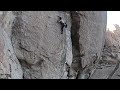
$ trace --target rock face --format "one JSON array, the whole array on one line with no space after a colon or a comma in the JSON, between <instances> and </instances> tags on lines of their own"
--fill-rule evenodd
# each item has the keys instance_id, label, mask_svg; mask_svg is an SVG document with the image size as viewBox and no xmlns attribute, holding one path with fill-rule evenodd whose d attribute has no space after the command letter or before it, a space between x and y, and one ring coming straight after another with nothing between
<instances>
[{"instance_id":1,"label":"rock face","mask_svg":"<svg viewBox=\"0 0 120 90\"><path fill-rule=\"evenodd\" d=\"M119 25L115 25L116 29L117 30L111 31L107 30L105 34L106 34L105 37L106 35L105 40L105 44L103 49L102 60L101 59L102 63L103 64L100 64L101 69L97 69L96 72L92 77L92 79L108 79L108 75L109 77L114 70L115 70L115 71L112 76L111 79L120 79L120 69L119 65L120 57L120 52L119 54L120 50L120 41L119 43L120 39L120 29Z\"/></svg>"},{"instance_id":2,"label":"rock face","mask_svg":"<svg viewBox=\"0 0 120 90\"><path fill-rule=\"evenodd\" d=\"M1 27L0 32L2 32L0 36L0 40L1 47L0 51L1 55L0 58L6 66L7 69L4 70L0 72L0 74L4 72L3 71L7 74L11 73L11 78L37 79L74 79L77 77L78 71L82 70L82 68L94 61L93 60L93 56L97 53L98 57L100 57L102 52L103 44L104 46L105 37L106 23L107 15L106 11L4 11L6 12L1 12L0 15ZM63 34L61 34L61 23L58 22L60 16L67 25L67 28L63 28ZM12 52L12 59L8 59L11 54ZM4 65L0 65L2 66L0 68L4 69ZM10 67L11 65L11 71L10 69L9 65ZM4 59L2 58L5 57Z\"/></svg>"},{"instance_id":3,"label":"rock face","mask_svg":"<svg viewBox=\"0 0 120 90\"><path fill-rule=\"evenodd\" d=\"M10 20L12 23L12 18L10 18L12 17L8 18L7 17L7 15L11 16L11 12L7 12L9 13L6 13L4 17L2 16L1 15L0 30L0 78L3 79L22 79L23 77L23 72L20 64L14 52L13 47L11 43L11 40L9 36L7 31L9 31L12 29L8 27L11 27L11 25L9 21ZM4 14L3 11L2 14ZM7 21L5 20L7 18ZM9 22L9 25L8 23Z\"/></svg>"},{"instance_id":4,"label":"rock face","mask_svg":"<svg viewBox=\"0 0 120 90\"><path fill-rule=\"evenodd\" d=\"M101 56L103 47L104 46L105 38L105 34L107 19L107 13L103 11L104 12L88 11L78 11L76 12L72 12L71 17L72 15L72 35L73 51L73 60L72 67L75 72L79 71L87 65L91 64L94 60L94 58L96 55L97 53L98 58Z\"/></svg>"},{"instance_id":5,"label":"rock face","mask_svg":"<svg viewBox=\"0 0 120 90\"><path fill-rule=\"evenodd\" d=\"M119 47L120 45L120 29L119 25L115 25L116 29L117 30L113 30L113 32L108 30L106 32L106 36L105 41L106 39L105 45L108 46L112 47L113 46Z\"/></svg>"},{"instance_id":6,"label":"rock face","mask_svg":"<svg viewBox=\"0 0 120 90\"><path fill-rule=\"evenodd\" d=\"M85 55L82 58L82 63L83 67L91 62L94 55L97 53L98 57L100 57L101 56L104 43L105 35L106 27L107 19L107 15L106 17L107 12L102 12L88 11L90 12L86 11L80 11L79 13L82 15L80 21L79 36L80 34L79 42L81 46L79 47L82 48L83 48L84 52Z\"/></svg>"},{"instance_id":7,"label":"rock face","mask_svg":"<svg viewBox=\"0 0 120 90\"><path fill-rule=\"evenodd\" d=\"M53 79L57 79L61 78L64 73L64 67L66 61L69 65L70 65L72 61L72 53L71 49L72 49L71 45L70 34L70 28L71 26L70 21L71 23L69 14L62 12L52 11L39 11L41 12L35 11L27 11L23 12L13 12L15 16L16 15L12 28L12 41L15 51L17 57L21 63L24 73L24 78L34 79L35 78L45 79L48 78ZM61 35L61 30L60 23L56 22L58 21L58 16L60 16L65 20L68 25L67 30L62 34Z\"/></svg>"}]
</instances>

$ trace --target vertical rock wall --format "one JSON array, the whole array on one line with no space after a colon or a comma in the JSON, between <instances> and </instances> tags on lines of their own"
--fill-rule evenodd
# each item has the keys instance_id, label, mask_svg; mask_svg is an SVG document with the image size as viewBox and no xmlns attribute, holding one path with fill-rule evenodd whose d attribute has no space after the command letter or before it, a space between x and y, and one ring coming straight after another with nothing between
<instances>
[{"instance_id":1,"label":"vertical rock wall","mask_svg":"<svg viewBox=\"0 0 120 90\"><path fill-rule=\"evenodd\" d=\"M77 72L82 70L86 65L89 65L93 63L94 59L94 57L98 56L98 58L101 56L103 47L104 45L105 39L105 35L107 20L107 12L105 11L73 11L71 12L72 22L72 29L71 27L72 41L73 57L73 63L72 63L70 76L73 76L71 77L76 78Z\"/></svg>"},{"instance_id":2,"label":"vertical rock wall","mask_svg":"<svg viewBox=\"0 0 120 90\"><path fill-rule=\"evenodd\" d=\"M68 43L71 43L70 36L70 32L71 24L70 17L69 13L65 12L51 11L24 11L20 12L13 12L16 17L15 16L14 22L12 28L12 41L15 51L17 57L21 63L23 70L24 74L24 78L35 79L35 78L48 79L46 78L53 79L57 79L62 78L62 76L66 77L64 74L65 62L67 62L69 66L70 65L72 61L72 57L71 53L72 53L71 49L72 49L70 44ZM65 32L64 30L62 35L61 33L61 27L60 23L57 22L59 18L57 17L60 16L61 16L64 21L66 22L68 27L67 28Z\"/></svg>"},{"instance_id":3,"label":"vertical rock wall","mask_svg":"<svg viewBox=\"0 0 120 90\"><path fill-rule=\"evenodd\" d=\"M11 30L11 23L9 22L12 22L12 18L15 18L13 17L12 17L12 13L10 12L6 12L6 15L3 11L2 14L4 16L1 16L0 29L0 78L5 79L21 79L23 78L23 74L21 66L14 52L10 37L9 38L10 33L9 33ZM7 17L9 14L9 18Z\"/></svg>"},{"instance_id":4,"label":"vertical rock wall","mask_svg":"<svg viewBox=\"0 0 120 90\"><path fill-rule=\"evenodd\" d=\"M80 23L79 36L80 34L79 42L81 46L79 47L83 47L84 53L86 55L82 57L82 63L83 67L91 62L94 55L96 55L97 52L98 57L100 57L102 52L103 47L105 38L105 34L107 21L107 12L105 11L81 11L79 12L80 16Z\"/></svg>"},{"instance_id":5,"label":"vertical rock wall","mask_svg":"<svg viewBox=\"0 0 120 90\"><path fill-rule=\"evenodd\" d=\"M66 79L71 78L75 79L77 71L82 68L86 65L92 62L92 58L96 53L100 58L102 48L104 44L104 39L105 35L107 14L106 11L52 11L6 11L4 12L0 12L0 21L1 25L0 34L0 43L1 47L0 52L0 58L2 63L2 60L5 65L1 65L0 69L7 68L0 72L1 73L9 74L12 76L8 78L15 78L36 79ZM58 21L58 16L62 17L62 20L66 22L67 26L68 27L63 30L63 34L61 34L61 25ZM11 56L12 59L8 58ZM4 78L6 77L0 76Z\"/></svg>"}]
</instances>

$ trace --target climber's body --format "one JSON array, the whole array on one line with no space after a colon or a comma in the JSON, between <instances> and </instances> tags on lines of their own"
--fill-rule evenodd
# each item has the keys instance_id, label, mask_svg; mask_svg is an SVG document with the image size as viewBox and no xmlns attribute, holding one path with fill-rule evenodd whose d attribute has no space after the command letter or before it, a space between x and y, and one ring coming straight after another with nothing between
<instances>
[{"instance_id":1,"label":"climber's body","mask_svg":"<svg viewBox=\"0 0 120 90\"><path fill-rule=\"evenodd\" d=\"M63 34L64 27L65 28L67 28L67 25L64 21L60 16L58 16L59 18L58 22L61 24L61 34Z\"/></svg>"}]
</instances>

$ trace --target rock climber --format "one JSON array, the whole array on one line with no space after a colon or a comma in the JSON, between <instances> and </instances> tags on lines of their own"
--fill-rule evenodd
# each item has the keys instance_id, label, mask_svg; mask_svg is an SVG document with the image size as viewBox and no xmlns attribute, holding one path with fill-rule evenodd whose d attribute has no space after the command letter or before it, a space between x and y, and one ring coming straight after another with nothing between
<instances>
[{"instance_id":1,"label":"rock climber","mask_svg":"<svg viewBox=\"0 0 120 90\"><path fill-rule=\"evenodd\" d=\"M65 28L67 28L67 25L62 18L63 17L58 16L59 19L58 22L59 23L61 24L61 34L63 34L64 27Z\"/></svg>"}]
</instances>

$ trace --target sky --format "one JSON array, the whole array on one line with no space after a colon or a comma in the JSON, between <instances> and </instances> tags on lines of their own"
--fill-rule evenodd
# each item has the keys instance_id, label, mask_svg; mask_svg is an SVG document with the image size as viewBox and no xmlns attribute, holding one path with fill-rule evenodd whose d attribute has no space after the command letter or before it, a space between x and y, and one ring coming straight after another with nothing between
<instances>
[{"instance_id":1,"label":"sky","mask_svg":"<svg viewBox=\"0 0 120 90\"><path fill-rule=\"evenodd\" d=\"M120 11L107 11L107 29L108 27L111 31L115 29L114 25L112 24L118 24L120 27Z\"/></svg>"}]
</instances>

